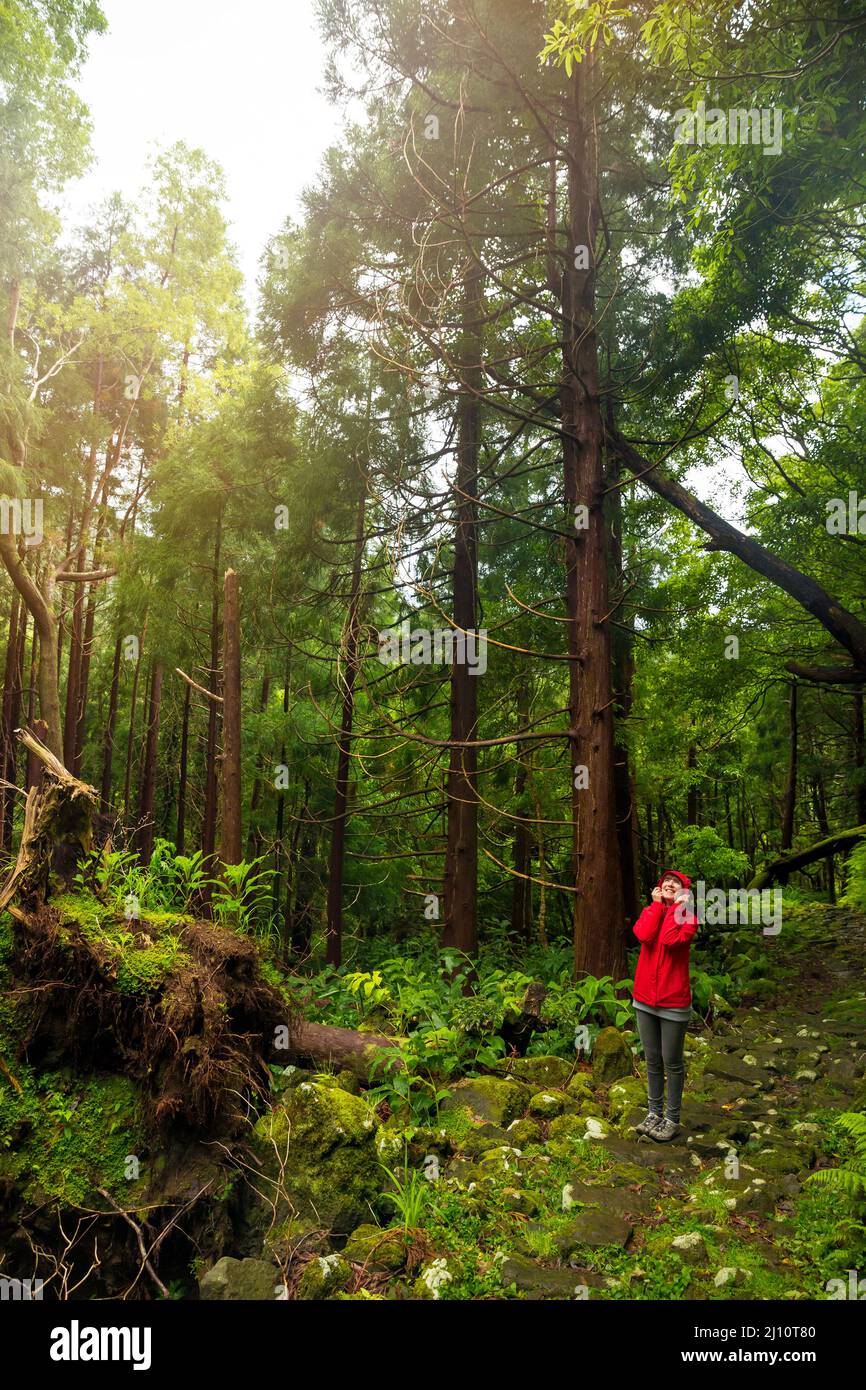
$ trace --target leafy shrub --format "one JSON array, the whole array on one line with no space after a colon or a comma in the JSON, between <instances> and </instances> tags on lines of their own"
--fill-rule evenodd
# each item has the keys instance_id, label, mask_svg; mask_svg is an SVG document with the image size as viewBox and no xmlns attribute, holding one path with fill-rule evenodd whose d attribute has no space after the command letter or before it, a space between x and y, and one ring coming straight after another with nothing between
<instances>
[{"instance_id":1,"label":"leafy shrub","mask_svg":"<svg viewBox=\"0 0 866 1390\"><path fill-rule=\"evenodd\" d=\"M841 900L843 904L861 911L866 911L866 841L863 841L854 848L849 857L846 868L846 879L845 894Z\"/></svg>"},{"instance_id":2,"label":"leafy shrub","mask_svg":"<svg viewBox=\"0 0 866 1390\"><path fill-rule=\"evenodd\" d=\"M822 1169L809 1175L806 1181L827 1186L839 1192L853 1202L861 1203L866 1196L866 1113L846 1112L837 1116L837 1123L852 1141L853 1155L841 1167Z\"/></svg>"},{"instance_id":3,"label":"leafy shrub","mask_svg":"<svg viewBox=\"0 0 866 1390\"><path fill-rule=\"evenodd\" d=\"M677 831L674 837L668 867L673 868L695 880L702 880L709 885L723 887L742 882L751 873L748 855L728 847L713 827L688 825Z\"/></svg>"}]
</instances>

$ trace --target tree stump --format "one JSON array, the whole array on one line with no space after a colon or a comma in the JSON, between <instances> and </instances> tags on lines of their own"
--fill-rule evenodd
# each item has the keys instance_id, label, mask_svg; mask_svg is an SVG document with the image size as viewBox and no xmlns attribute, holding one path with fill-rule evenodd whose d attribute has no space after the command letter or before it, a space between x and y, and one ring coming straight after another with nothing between
<instances>
[{"instance_id":1,"label":"tree stump","mask_svg":"<svg viewBox=\"0 0 866 1390\"><path fill-rule=\"evenodd\" d=\"M98 804L98 795L95 789L72 775L49 749L28 729L17 729L14 735L32 758L42 765L42 778L27 793L24 825L16 863L0 893L0 911L5 909L20 917L21 909L12 905L15 898L24 908L36 907L47 898L52 873L56 874L62 883L70 881L80 859L88 853L91 845L93 816Z\"/></svg>"}]
</instances>

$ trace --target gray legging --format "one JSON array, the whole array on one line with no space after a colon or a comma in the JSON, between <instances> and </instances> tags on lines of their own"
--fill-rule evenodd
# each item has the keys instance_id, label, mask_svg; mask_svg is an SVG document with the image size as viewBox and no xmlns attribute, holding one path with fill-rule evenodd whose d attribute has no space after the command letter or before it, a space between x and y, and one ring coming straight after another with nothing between
<instances>
[{"instance_id":1,"label":"gray legging","mask_svg":"<svg viewBox=\"0 0 866 1390\"><path fill-rule=\"evenodd\" d=\"M667 1019L636 1009L638 1029L647 1064L648 1096L648 1108L652 1113L661 1115L664 1097L665 1075L667 1078L667 1094L666 1117L675 1123L679 1123L684 1081L684 1044L688 1023Z\"/></svg>"}]
</instances>

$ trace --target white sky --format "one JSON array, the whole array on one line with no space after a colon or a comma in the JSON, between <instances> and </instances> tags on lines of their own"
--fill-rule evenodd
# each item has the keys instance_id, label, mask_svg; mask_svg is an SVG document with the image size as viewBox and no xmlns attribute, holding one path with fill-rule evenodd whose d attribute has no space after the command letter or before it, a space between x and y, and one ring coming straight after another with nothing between
<instances>
[{"instance_id":1,"label":"white sky","mask_svg":"<svg viewBox=\"0 0 866 1390\"><path fill-rule=\"evenodd\" d=\"M68 185L62 202L73 221L84 221L89 208L116 190L133 199L146 181L148 156L158 147L182 140L216 160L225 172L228 201L225 211L244 275L248 305L254 312L260 255L287 215L297 215L301 190L315 178L322 152L338 138L342 115L319 94L327 54L317 30L311 0L101 0L109 31L93 39L77 88L92 114L94 162L88 175ZM740 506L727 497L726 514L733 520Z\"/></svg>"},{"instance_id":2,"label":"white sky","mask_svg":"<svg viewBox=\"0 0 866 1390\"><path fill-rule=\"evenodd\" d=\"M225 171L228 196L227 214L246 281L248 302L253 306L260 254L288 214L297 214L299 192L314 178L322 151L337 137L340 115L318 92L327 56L315 26L312 0L107 0L101 0L110 27L104 36L90 39L90 54L77 89L92 112L94 165L88 175L68 186L64 201L73 218L83 220L88 208L116 189L132 198L145 182L147 157L155 147L181 139L215 159Z\"/></svg>"}]
</instances>

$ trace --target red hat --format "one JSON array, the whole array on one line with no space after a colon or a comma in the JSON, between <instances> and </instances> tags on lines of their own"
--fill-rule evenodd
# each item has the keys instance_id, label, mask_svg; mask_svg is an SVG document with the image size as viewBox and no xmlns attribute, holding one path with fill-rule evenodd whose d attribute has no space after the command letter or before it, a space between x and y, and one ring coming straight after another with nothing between
<instances>
[{"instance_id":1,"label":"red hat","mask_svg":"<svg viewBox=\"0 0 866 1390\"><path fill-rule=\"evenodd\" d=\"M691 888L691 879L687 876L677 871L670 869L666 869L662 874L657 885L660 889L664 880L667 876L673 876L680 880L686 890Z\"/></svg>"}]
</instances>

